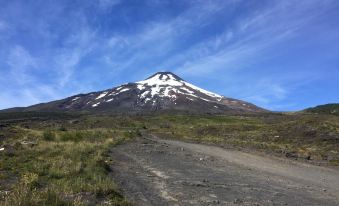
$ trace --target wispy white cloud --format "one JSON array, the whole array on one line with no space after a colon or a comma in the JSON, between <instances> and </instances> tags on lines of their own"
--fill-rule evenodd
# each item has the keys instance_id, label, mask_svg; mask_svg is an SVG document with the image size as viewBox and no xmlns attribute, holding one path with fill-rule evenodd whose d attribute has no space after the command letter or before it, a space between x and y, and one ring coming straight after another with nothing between
<instances>
[{"instance_id":1,"label":"wispy white cloud","mask_svg":"<svg viewBox=\"0 0 339 206\"><path fill-rule=\"evenodd\" d=\"M126 38L122 36L118 35L119 36L113 36L109 38L108 39L108 46L114 49L114 48L121 49L125 49L128 45L129 47L130 43L127 38Z\"/></svg>"},{"instance_id":2,"label":"wispy white cloud","mask_svg":"<svg viewBox=\"0 0 339 206\"><path fill-rule=\"evenodd\" d=\"M237 25L232 28L225 28L224 32L216 38L212 38L205 43L194 45L189 49L177 56L172 57L174 61L170 59L167 61L171 63L178 61L179 65L176 72L187 75L204 75L220 70L225 71L236 68L241 69L243 65L250 65L254 58L263 55L266 50L276 44L293 37L306 24L310 24L313 18L321 15L330 8L330 1L321 2L317 1L307 1L301 2L296 5L294 1L275 1L274 5L257 11L248 17L239 20ZM220 49L216 50L213 48L217 41ZM233 36L238 37L229 44L229 40Z\"/></svg>"},{"instance_id":3,"label":"wispy white cloud","mask_svg":"<svg viewBox=\"0 0 339 206\"><path fill-rule=\"evenodd\" d=\"M95 47L99 38L95 29L91 28L88 24L86 17L82 13L78 15L79 20L78 25L74 25L74 27L69 35L64 41L64 45L59 49L55 50L55 53L53 57L51 57L53 61L53 68L58 75L58 80L57 84L62 87L66 86L70 81L72 76L77 69L78 64L85 58L87 54L91 52Z\"/></svg>"},{"instance_id":4,"label":"wispy white cloud","mask_svg":"<svg viewBox=\"0 0 339 206\"><path fill-rule=\"evenodd\" d=\"M7 64L9 65L10 69L11 77L19 84L24 84L32 80L33 76L29 73L33 70L37 68L37 63L35 58L26 49L19 45L15 45L9 52L7 59Z\"/></svg>"},{"instance_id":5,"label":"wispy white cloud","mask_svg":"<svg viewBox=\"0 0 339 206\"><path fill-rule=\"evenodd\" d=\"M100 8L105 10L117 5L121 3L121 0L98 0L98 3Z\"/></svg>"},{"instance_id":6,"label":"wispy white cloud","mask_svg":"<svg viewBox=\"0 0 339 206\"><path fill-rule=\"evenodd\" d=\"M149 65L148 65L138 69L142 72L136 74L152 72L161 69L158 62L154 61L155 59L167 56L169 60L173 58L172 50L177 49L179 42L193 34L198 29L205 26L211 22L215 15L219 13L224 12L223 9L230 10L234 9L236 1L194 1L188 9L175 17L168 20L164 20L160 21L156 20L146 22L138 32L123 36L119 35L114 35L107 40L103 39L111 47L106 50L105 61L111 63L112 67L116 68L121 71L132 68L136 66L140 67L146 62L154 62L154 68L149 68ZM220 42L216 39L214 48L220 46ZM229 31L224 38L230 38L232 34Z\"/></svg>"},{"instance_id":7,"label":"wispy white cloud","mask_svg":"<svg viewBox=\"0 0 339 206\"><path fill-rule=\"evenodd\" d=\"M5 90L4 88L0 94L0 108L9 108L15 106L28 106L34 104L39 103L53 99L58 99L62 97L63 97L57 89L52 87L52 86L44 84L37 83L29 87L25 87L18 89L9 88Z\"/></svg>"},{"instance_id":8,"label":"wispy white cloud","mask_svg":"<svg viewBox=\"0 0 339 206\"><path fill-rule=\"evenodd\" d=\"M64 97L79 91L79 87L75 83L73 76L82 60L91 52L94 47L97 37L95 29L89 26L87 18L83 12L79 11L72 15L75 17L66 21L63 29L67 32L61 36L57 33L50 35L55 28L50 27L51 17L46 18L46 21L40 20L36 24L30 25L36 32L36 36L41 38L41 44L42 51L37 51L33 54L29 49L21 45L10 45L8 54L5 60L5 65L1 65L1 53L0 56L0 65L4 70L0 72L5 79L0 78L1 84L0 89L7 91L2 93L1 98L6 100L2 107L20 105L26 106L32 104ZM58 39L60 46L52 48L47 44L53 44L56 39ZM20 24L26 24L27 19L24 19ZM46 30L43 32L39 31ZM6 84L2 83L9 82Z\"/></svg>"},{"instance_id":9,"label":"wispy white cloud","mask_svg":"<svg viewBox=\"0 0 339 206\"><path fill-rule=\"evenodd\" d=\"M272 102L281 100L285 98L288 94L288 91L287 91L285 86L284 86L279 83L269 79L262 79L257 81L257 84L253 85L251 85L251 88L247 88L247 90L243 93L253 93L249 96L243 98L247 99L253 102L255 102L261 105L269 106Z\"/></svg>"}]
</instances>

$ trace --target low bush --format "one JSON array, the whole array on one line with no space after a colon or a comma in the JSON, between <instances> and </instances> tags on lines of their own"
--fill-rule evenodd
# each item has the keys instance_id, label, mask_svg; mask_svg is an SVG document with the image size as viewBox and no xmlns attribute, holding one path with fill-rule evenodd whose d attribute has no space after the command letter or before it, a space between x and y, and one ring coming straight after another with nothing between
<instances>
[{"instance_id":1,"label":"low bush","mask_svg":"<svg viewBox=\"0 0 339 206\"><path fill-rule=\"evenodd\" d=\"M43 135L43 139L46 141L54 141L56 137L56 135L53 131L49 130L45 130L47 131L44 131Z\"/></svg>"}]
</instances>

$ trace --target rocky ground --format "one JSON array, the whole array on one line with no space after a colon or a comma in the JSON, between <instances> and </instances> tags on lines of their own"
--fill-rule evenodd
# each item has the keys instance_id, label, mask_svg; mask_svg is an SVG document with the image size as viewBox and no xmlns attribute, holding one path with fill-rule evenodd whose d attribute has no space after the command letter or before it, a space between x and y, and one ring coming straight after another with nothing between
<instances>
[{"instance_id":1,"label":"rocky ground","mask_svg":"<svg viewBox=\"0 0 339 206\"><path fill-rule=\"evenodd\" d=\"M161 139L154 137L141 137L135 141L120 145L112 149L110 154L114 160L111 166L113 178L119 185L124 195L135 205L339 205L339 171L326 168L299 163L291 161L245 153L240 151L219 148L212 146Z\"/></svg>"}]
</instances>

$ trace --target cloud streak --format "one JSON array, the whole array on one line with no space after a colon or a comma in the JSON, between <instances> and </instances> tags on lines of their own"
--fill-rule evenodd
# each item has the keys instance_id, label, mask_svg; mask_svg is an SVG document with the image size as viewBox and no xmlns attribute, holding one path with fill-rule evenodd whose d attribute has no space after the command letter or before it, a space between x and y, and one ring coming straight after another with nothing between
<instances>
[{"instance_id":1,"label":"cloud streak","mask_svg":"<svg viewBox=\"0 0 339 206\"><path fill-rule=\"evenodd\" d=\"M26 49L21 46L17 45L15 45L10 51L7 58L7 62L6 62L10 68L10 73L12 77L14 77L13 81L15 81L19 84L24 84L33 80L35 78L29 73L33 70L37 69L37 64L36 60Z\"/></svg>"},{"instance_id":2,"label":"cloud streak","mask_svg":"<svg viewBox=\"0 0 339 206\"><path fill-rule=\"evenodd\" d=\"M186 51L183 58L179 58L180 62L185 62L176 70L181 73L188 75L199 75L203 76L216 70L230 69L235 68L241 68L243 64L247 65L251 64L250 60L263 54L266 49L290 38L297 34L298 30L306 24L310 24L312 20L326 12L330 7L330 1L323 1L319 10L319 1L312 1L302 2L301 5L295 6L294 1L276 1L274 7L267 8L263 11L254 12L250 16L240 20L238 24L233 28L228 28L219 36L199 45L194 46ZM219 42L218 45L223 44L218 51L214 49L215 42ZM229 40L233 36L239 37L230 43Z\"/></svg>"}]
</instances>

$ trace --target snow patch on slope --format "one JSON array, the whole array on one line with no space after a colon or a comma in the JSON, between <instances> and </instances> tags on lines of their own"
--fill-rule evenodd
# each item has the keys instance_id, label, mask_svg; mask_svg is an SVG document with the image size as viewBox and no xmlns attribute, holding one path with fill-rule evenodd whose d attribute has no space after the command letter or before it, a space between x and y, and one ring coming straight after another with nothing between
<instances>
[{"instance_id":1,"label":"snow patch on slope","mask_svg":"<svg viewBox=\"0 0 339 206\"><path fill-rule=\"evenodd\" d=\"M92 107L96 107L102 102L98 102L98 103L92 105Z\"/></svg>"},{"instance_id":2,"label":"snow patch on slope","mask_svg":"<svg viewBox=\"0 0 339 206\"><path fill-rule=\"evenodd\" d=\"M125 88L123 89L122 89L117 93L115 94L117 94L130 90L129 88Z\"/></svg>"},{"instance_id":3,"label":"snow patch on slope","mask_svg":"<svg viewBox=\"0 0 339 206\"><path fill-rule=\"evenodd\" d=\"M81 97L76 97L71 100L71 101L75 101L79 99Z\"/></svg>"},{"instance_id":4,"label":"snow patch on slope","mask_svg":"<svg viewBox=\"0 0 339 206\"><path fill-rule=\"evenodd\" d=\"M96 99L96 100L99 99L100 99L106 96L108 92L104 92L100 94Z\"/></svg>"}]
</instances>

